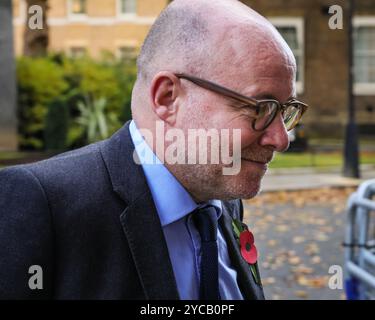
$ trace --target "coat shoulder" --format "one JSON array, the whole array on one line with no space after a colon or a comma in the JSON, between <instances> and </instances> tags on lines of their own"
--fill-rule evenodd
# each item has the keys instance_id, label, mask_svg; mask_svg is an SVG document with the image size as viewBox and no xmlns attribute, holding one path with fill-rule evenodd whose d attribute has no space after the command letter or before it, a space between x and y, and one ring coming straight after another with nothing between
<instances>
[{"instance_id":1,"label":"coat shoulder","mask_svg":"<svg viewBox=\"0 0 375 320\"><path fill-rule=\"evenodd\" d=\"M52 219L46 194L37 177L24 167L19 166L4 169L0 171L0 253L0 299L41 298L47 298L51 295L52 274L53 262L52 264L53 251L52 247L53 237ZM42 268L44 276L44 290L30 290L29 283L30 274L27 272L35 265Z\"/></svg>"}]
</instances>

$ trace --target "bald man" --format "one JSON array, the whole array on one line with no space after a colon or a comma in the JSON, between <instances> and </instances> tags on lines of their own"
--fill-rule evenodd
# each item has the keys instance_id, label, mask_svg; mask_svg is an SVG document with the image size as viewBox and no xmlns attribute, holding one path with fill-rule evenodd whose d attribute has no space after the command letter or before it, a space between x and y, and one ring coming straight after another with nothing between
<instances>
[{"instance_id":1,"label":"bald man","mask_svg":"<svg viewBox=\"0 0 375 320\"><path fill-rule=\"evenodd\" d=\"M292 52L273 26L264 18L237 0L174 0L160 15L150 30L138 58L138 76L132 94L133 119L109 139L38 163L8 168L0 172L0 298L108 299L264 299L258 266L256 250L251 233L243 223L242 199L253 198L259 191L261 182L275 151L282 152L288 148L288 131L298 122L307 106L295 99L296 64ZM190 138L193 132L199 138L206 133L206 145Z\"/></svg>"}]
</instances>

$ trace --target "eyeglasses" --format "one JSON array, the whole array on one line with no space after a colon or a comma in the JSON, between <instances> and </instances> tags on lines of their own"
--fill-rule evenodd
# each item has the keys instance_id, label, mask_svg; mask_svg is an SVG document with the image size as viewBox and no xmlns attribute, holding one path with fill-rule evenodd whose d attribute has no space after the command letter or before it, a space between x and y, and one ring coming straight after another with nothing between
<instances>
[{"instance_id":1,"label":"eyeglasses","mask_svg":"<svg viewBox=\"0 0 375 320\"><path fill-rule=\"evenodd\" d=\"M282 104L278 101L273 99L265 99L259 100L249 97L243 95L214 83L206 80L180 73L174 75L179 78L187 80L203 88L217 93L241 103L241 109L245 109L249 112L249 116L253 118L252 126L255 131L264 131L272 122L280 111L286 128L288 132L296 126L305 112L308 108L308 105L295 99L291 99L284 104Z\"/></svg>"}]
</instances>

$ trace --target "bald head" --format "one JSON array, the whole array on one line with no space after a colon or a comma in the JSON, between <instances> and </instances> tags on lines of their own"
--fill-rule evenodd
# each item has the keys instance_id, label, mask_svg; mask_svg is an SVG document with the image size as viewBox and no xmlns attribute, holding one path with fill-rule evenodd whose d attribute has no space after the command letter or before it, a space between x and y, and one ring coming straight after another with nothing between
<instances>
[{"instance_id":1,"label":"bald head","mask_svg":"<svg viewBox=\"0 0 375 320\"><path fill-rule=\"evenodd\" d=\"M145 40L137 61L138 69L138 77L144 80L152 78L155 73L160 70L171 70L177 67L178 69L191 66L195 63L195 68L199 69L200 65L202 59L197 59L197 57L209 38L209 27L204 17L204 13L189 5L189 1L174 1L164 10L163 10L151 28Z\"/></svg>"},{"instance_id":2,"label":"bald head","mask_svg":"<svg viewBox=\"0 0 375 320\"><path fill-rule=\"evenodd\" d=\"M289 48L273 26L263 17L247 6L236 0L174 0L160 15L152 27L143 45L137 62L138 66L138 78L142 80L150 80L160 70L189 73L197 76L208 77L214 74L215 78L220 77L222 72L227 73L238 68L230 68L228 61L235 66L240 65L245 60L253 59L259 61L259 54L264 59L273 59L275 53L287 60L289 64L295 64L293 56Z\"/></svg>"}]
</instances>

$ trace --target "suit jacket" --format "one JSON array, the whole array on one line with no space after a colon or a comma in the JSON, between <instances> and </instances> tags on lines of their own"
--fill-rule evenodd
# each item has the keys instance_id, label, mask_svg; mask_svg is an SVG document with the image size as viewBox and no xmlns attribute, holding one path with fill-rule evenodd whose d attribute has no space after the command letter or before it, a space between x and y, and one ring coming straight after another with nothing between
<instances>
[{"instance_id":1,"label":"suit jacket","mask_svg":"<svg viewBox=\"0 0 375 320\"><path fill-rule=\"evenodd\" d=\"M132 161L134 148L127 124L107 140L33 164L11 167L0 171L0 298L6 299L179 299L177 288L161 224L141 166ZM254 282L250 269L242 258L232 230L231 217L242 219L243 211L242 204L240 200L223 202L223 212L220 222L228 247L231 260L238 273L238 284L245 299L264 299L262 287ZM41 266L43 273L43 289L30 289L29 280L35 274L28 269L34 265Z\"/></svg>"}]
</instances>

